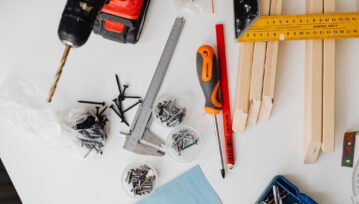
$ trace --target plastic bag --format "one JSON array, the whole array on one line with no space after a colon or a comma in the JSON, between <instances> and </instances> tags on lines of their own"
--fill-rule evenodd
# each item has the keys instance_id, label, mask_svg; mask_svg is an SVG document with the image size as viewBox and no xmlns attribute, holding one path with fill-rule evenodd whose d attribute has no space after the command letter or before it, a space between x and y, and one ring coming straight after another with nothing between
<instances>
[{"instance_id":1,"label":"plastic bag","mask_svg":"<svg viewBox=\"0 0 359 204\"><path fill-rule=\"evenodd\" d=\"M80 137L76 131L70 128L74 122L70 120L75 113L85 113L89 111L83 108L76 108L61 114L52 109L46 101L46 98L34 82L26 81L12 78L5 81L0 88L0 120L12 124L17 129L28 133L43 145L48 148L57 152L73 155L76 157L83 157L86 150L78 144L78 138Z\"/></svg>"},{"instance_id":2,"label":"plastic bag","mask_svg":"<svg viewBox=\"0 0 359 204\"><path fill-rule=\"evenodd\" d=\"M64 126L67 131L71 133L73 142L82 147L81 149L81 153L84 157L88 157L90 154L94 155L99 154L103 155L103 149L106 144L107 140L107 133L109 129L108 120L106 116L99 113L99 109L93 110L95 109L81 108L77 108L67 112L64 119Z\"/></svg>"},{"instance_id":3,"label":"plastic bag","mask_svg":"<svg viewBox=\"0 0 359 204\"><path fill-rule=\"evenodd\" d=\"M199 13L214 13L214 0L175 0L175 1L178 11L183 12L181 11L192 13L192 14Z\"/></svg>"}]
</instances>

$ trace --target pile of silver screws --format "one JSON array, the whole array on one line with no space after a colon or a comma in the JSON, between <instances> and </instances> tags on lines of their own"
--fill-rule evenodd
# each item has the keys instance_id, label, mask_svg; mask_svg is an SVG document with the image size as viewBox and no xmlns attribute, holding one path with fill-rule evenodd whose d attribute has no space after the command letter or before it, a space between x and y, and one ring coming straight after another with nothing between
<instances>
[{"instance_id":1,"label":"pile of silver screws","mask_svg":"<svg viewBox=\"0 0 359 204\"><path fill-rule=\"evenodd\" d=\"M178 125L182 122L185 115L185 109L177 106L176 100L172 100L168 99L170 100L165 100L160 102L155 106L154 110L156 118L159 119L160 122L168 127L174 127Z\"/></svg>"},{"instance_id":2,"label":"pile of silver screws","mask_svg":"<svg viewBox=\"0 0 359 204\"><path fill-rule=\"evenodd\" d=\"M136 196L140 196L151 193L152 192L154 185L153 187L156 177L153 170L148 166L144 164L137 168L133 168L131 169L127 172L126 183L130 185L131 191L132 194Z\"/></svg>"},{"instance_id":3,"label":"pile of silver screws","mask_svg":"<svg viewBox=\"0 0 359 204\"><path fill-rule=\"evenodd\" d=\"M198 143L198 137L197 137L195 132L189 129L184 128L175 133L172 134L172 137L173 141L172 146L178 154L180 156L181 156L181 152L194 145L197 145Z\"/></svg>"}]
</instances>

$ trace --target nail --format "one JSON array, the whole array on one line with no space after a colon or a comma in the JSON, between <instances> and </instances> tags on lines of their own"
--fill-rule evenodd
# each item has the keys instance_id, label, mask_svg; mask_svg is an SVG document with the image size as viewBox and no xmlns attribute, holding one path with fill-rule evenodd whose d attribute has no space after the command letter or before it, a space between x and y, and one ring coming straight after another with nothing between
<instances>
[{"instance_id":1,"label":"nail","mask_svg":"<svg viewBox=\"0 0 359 204\"><path fill-rule=\"evenodd\" d=\"M167 126L171 127L175 125L175 124L181 122L179 120L175 120L170 123L167 123Z\"/></svg>"},{"instance_id":2,"label":"nail","mask_svg":"<svg viewBox=\"0 0 359 204\"><path fill-rule=\"evenodd\" d=\"M113 101L115 104L120 113L121 113L121 108L119 104L120 104L119 100L117 99L113 99Z\"/></svg>"},{"instance_id":3,"label":"nail","mask_svg":"<svg viewBox=\"0 0 359 204\"><path fill-rule=\"evenodd\" d=\"M118 116L119 117L122 119L122 117L119 112L115 109L113 105L110 105L109 108L113 110Z\"/></svg>"},{"instance_id":4,"label":"nail","mask_svg":"<svg viewBox=\"0 0 359 204\"><path fill-rule=\"evenodd\" d=\"M181 112L185 111L183 109L181 110L171 117L168 121L170 122L174 119L181 114L183 113Z\"/></svg>"},{"instance_id":5,"label":"nail","mask_svg":"<svg viewBox=\"0 0 359 204\"><path fill-rule=\"evenodd\" d=\"M116 75L116 80L119 91L120 95L122 95L122 93L120 81L118 76L116 73L115 77Z\"/></svg>"},{"instance_id":6,"label":"nail","mask_svg":"<svg viewBox=\"0 0 359 204\"><path fill-rule=\"evenodd\" d=\"M143 102L140 100L139 101L128 108L123 111L123 113L125 113L133 108L139 104Z\"/></svg>"},{"instance_id":7,"label":"nail","mask_svg":"<svg viewBox=\"0 0 359 204\"><path fill-rule=\"evenodd\" d=\"M108 107L106 107L108 106L104 107L104 109L98 114L101 115L105 112Z\"/></svg>"},{"instance_id":8,"label":"nail","mask_svg":"<svg viewBox=\"0 0 359 204\"><path fill-rule=\"evenodd\" d=\"M130 86L129 85L125 85L123 86L124 88L122 94L124 97L126 89Z\"/></svg>"},{"instance_id":9,"label":"nail","mask_svg":"<svg viewBox=\"0 0 359 204\"><path fill-rule=\"evenodd\" d=\"M86 101L77 101L80 103L89 104L98 105L105 106L105 102L100 102Z\"/></svg>"},{"instance_id":10,"label":"nail","mask_svg":"<svg viewBox=\"0 0 359 204\"><path fill-rule=\"evenodd\" d=\"M125 120L127 119L123 119L122 122L123 122L129 127L130 127L129 123Z\"/></svg>"},{"instance_id":11,"label":"nail","mask_svg":"<svg viewBox=\"0 0 359 204\"><path fill-rule=\"evenodd\" d=\"M129 124L123 116L115 109L113 105L111 105L110 108L111 109L115 112L118 117L120 117L121 121L122 122L126 124L128 127L129 125Z\"/></svg>"},{"instance_id":12,"label":"nail","mask_svg":"<svg viewBox=\"0 0 359 204\"><path fill-rule=\"evenodd\" d=\"M89 150L85 156L84 155L85 158L89 155L92 150L93 149L89 149Z\"/></svg>"},{"instance_id":13,"label":"nail","mask_svg":"<svg viewBox=\"0 0 359 204\"><path fill-rule=\"evenodd\" d=\"M172 114L177 112L176 101L176 99L175 99L172 104L171 110Z\"/></svg>"}]
</instances>

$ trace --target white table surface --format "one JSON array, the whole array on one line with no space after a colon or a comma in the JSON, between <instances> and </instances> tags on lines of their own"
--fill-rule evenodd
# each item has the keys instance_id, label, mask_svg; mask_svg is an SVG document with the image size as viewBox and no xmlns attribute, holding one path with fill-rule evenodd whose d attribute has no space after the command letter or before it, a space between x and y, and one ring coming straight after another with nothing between
<instances>
[{"instance_id":1,"label":"white table surface","mask_svg":"<svg viewBox=\"0 0 359 204\"><path fill-rule=\"evenodd\" d=\"M206 148L201 157L195 161L187 164L177 163L167 156L160 158L141 156L122 150L124 139L116 134L125 128L116 117L112 115L113 127L103 157L95 159L78 159L49 150L39 143L26 133L15 129L5 123L0 123L0 155L23 202L29 204L134 203L121 189L120 177L125 166L134 161L147 161L155 166L159 174L158 184L164 184L198 163L224 203L232 203L249 204L254 202L274 176L280 174L285 175L305 192L321 203L351 203L351 179L352 169L340 167L343 133L348 130L359 130L359 79L359 39L337 41L336 149L335 153L322 153L315 165L303 165L304 68L304 42L287 42L280 45L275 107L271 120L250 128L242 135L235 134L235 142L237 163L234 169L227 173L227 177L224 181L219 174L219 160L216 140L213 133L211 118L203 113L203 96L197 80L195 65L195 52L198 46L205 43L215 45L215 23L225 22L230 89L233 108L239 51L238 45L233 39L233 15L232 0L216 0L217 15L186 16L187 22L160 93L176 95L188 101L191 112L186 123L195 128L205 137ZM172 0L152 0L141 40L137 45L125 45L106 40L99 36L93 34L87 44L71 53L53 103L55 110L64 110L73 107L78 99L90 99L97 100L110 99L116 94L115 73L119 73L121 80L130 84L129 92L135 94L144 96L153 74L172 25L177 14ZM20 76L35 81L44 93L48 91L64 48L57 38L57 27L65 2L56 0L18 1L2 0L0 4L0 82L10 75ZM305 0L285 0L283 10L285 14L305 13ZM337 11L355 11L356 5L354 0L337 0ZM157 125L152 129L164 139L169 131ZM128 117L132 120L136 112L131 112Z\"/></svg>"}]
</instances>

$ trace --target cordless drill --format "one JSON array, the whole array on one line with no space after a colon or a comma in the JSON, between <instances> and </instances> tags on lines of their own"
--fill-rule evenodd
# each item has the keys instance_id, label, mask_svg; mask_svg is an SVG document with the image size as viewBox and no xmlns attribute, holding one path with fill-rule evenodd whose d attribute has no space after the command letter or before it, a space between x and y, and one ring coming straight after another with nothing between
<instances>
[{"instance_id":1,"label":"cordless drill","mask_svg":"<svg viewBox=\"0 0 359 204\"><path fill-rule=\"evenodd\" d=\"M58 30L58 35L60 39L65 46L64 52L52 86L48 98L48 102L51 102L64 67L69 52L72 47L80 47L86 43L93 29L96 34L102 35L104 38L124 43L136 43L139 39L144 23L150 0L67 0L60 22Z\"/></svg>"}]
</instances>

